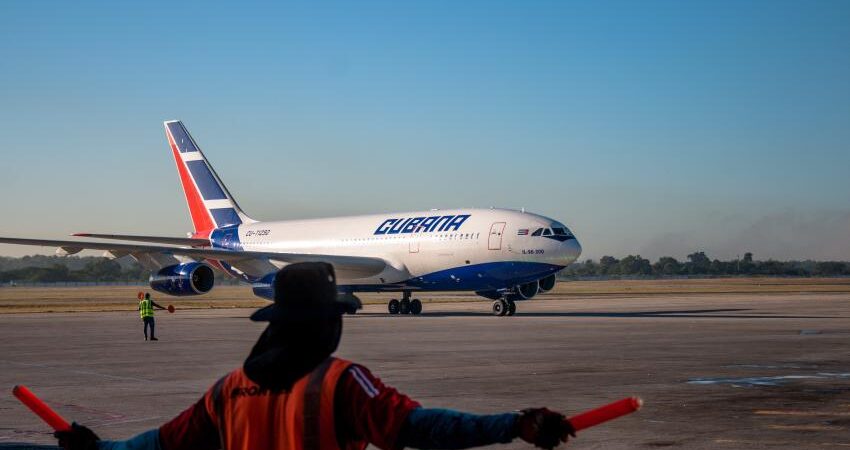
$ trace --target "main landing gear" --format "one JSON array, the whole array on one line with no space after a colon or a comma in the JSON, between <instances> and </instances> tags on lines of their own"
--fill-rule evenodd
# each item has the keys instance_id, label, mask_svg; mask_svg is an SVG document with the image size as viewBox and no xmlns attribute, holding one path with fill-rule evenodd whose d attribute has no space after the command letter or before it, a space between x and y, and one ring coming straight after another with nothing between
<instances>
[{"instance_id":1,"label":"main landing gear","mask_svg":"<svg viewBox=\"0 0 850 450\"><path fill-rule=\"evenodd\" d=\"M513 316L516 311L516 305L514 301L507 298L502 298L494 301L492 305L492 309L493 315L498 316Z\"/></svg>"},{"instance_id":2,"label":"main landing gear","mask_svg":"<svg viewBox=\"0 0 850 450\"><path fill-rule=\"evenodd\" d=\"M395 299L391 299L388 303L388 312L393 315L398 314L406 314L419 315L422 311L422 302L418 299L410 299L410 292L405 291L401 300Z\"/></svg>"}]
</instances>

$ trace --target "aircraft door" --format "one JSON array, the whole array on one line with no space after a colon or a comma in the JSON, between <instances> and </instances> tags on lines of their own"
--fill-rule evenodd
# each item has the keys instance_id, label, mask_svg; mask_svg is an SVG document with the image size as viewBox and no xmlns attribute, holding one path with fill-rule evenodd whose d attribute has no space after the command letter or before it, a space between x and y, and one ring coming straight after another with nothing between
<instances>
[{"instance_id":1,"label":"aircraft door","mask_svg":"<svg viewBox=\"0 0 850 450\"><path fill-rule=\"evenodd\" d=\"M488 250L501 250L502 240L504 229L507 223L503 222L496 222L491 225L488 241Z\"/></svg>"},{"instance_id":2,"label":"aircraft door","mask_svg":"<svg viewBox=\"0 0 850 450\"><path fill-rule=\"evenodd\" d=\"M409 253L419 253L420 249L420 242L422 234L423 227L418 227L411 235L411 240L409 244Z\"/></svg>"}]
</instances>

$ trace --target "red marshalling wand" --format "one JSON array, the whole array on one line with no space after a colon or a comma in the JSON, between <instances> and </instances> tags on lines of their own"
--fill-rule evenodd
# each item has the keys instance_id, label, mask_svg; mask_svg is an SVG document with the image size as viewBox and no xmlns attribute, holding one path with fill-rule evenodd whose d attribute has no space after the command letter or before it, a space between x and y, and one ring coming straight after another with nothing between
<instances>
[{"instance_id":1,"label":"red marshalling wand","mask_svg":"<svg viewBox=\"0 0 850 450\"><path fill-rule=\"evenodd\" d=\"M576 431L583 430L634 412L641 408L643 403L641 399L637 397L628 397L601 407L581 413L567 419Z\"/></svg>"},{"instance_id":2,"label":"red marshalling wand","mask_svg":"<svg viewBox=\"0 0 850 450\"><path fill-rule=\"evenodd\" d=\"M50 426L56 431L65 431L71 429L71 425L34 394L25 386L21 385L16 385L13 389L13 395L17 398L34 413Z\"/></svg>"}]
</instances>

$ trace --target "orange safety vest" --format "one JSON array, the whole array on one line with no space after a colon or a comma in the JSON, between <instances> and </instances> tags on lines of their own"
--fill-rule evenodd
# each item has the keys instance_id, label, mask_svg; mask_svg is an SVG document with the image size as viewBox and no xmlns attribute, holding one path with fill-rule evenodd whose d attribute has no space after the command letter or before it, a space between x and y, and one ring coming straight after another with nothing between
<instances>
[{"instance_id":1,"label":"orange safety vest","mask_svg":"<svg viewBox=\"0 0 850 450\"><path fill-rule=\"evenodd\" d=\"M219 430L222 450L340 450L335 427L334 395L339 378L352 363L348 361L330 357L312 371L296 381L289 391L273 391L262 389L247 377L242 368L235 370L217 382L205 397L205 406L208 414ZM345 450L364 450L366 442L343 443Z\"/></svg>"}]
</instances>

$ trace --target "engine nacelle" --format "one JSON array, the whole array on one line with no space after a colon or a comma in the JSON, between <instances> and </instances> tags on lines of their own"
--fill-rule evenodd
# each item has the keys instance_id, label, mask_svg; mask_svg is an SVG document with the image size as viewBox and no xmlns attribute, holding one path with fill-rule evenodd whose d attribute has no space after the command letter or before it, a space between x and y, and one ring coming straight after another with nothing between
<instances>
[{"instance_id":1,"label":"engine nacelle","mask_svg":"<svg viewBox=\"0 0 850 450\"><path fill-rule=\"evenodd\" d=\"M151 275L150 280L150 284L151 288L159 292L174 296L189 296L205 294L213 288L214 284L214 274L212 268L203 263L193 262L166 267Z\"/></svg>"},{"instance_id":2,"label":"engine nacelle","mask_svg":"<svg viewBox=\"0 0 850 450\"><path fill-rule=\"evenodd\" d=\"M274 280L277 272L273 272L266 275L260 279L252 283L253 293L257 296L269 300L274 301Z\"/></svg>"},{"instance_id":3,"label":"engine nacelle","mask_svg":"<svg viewBox=\"0 0 850 450\"><path fill-rule=\"evenodd\" d=\"M553 274L539 280L539 292L543 293L547 292L553 289L556 283L556 276L557 275Z\"/></svg>"},{"instance_id":4,"label":"engine nacelle","mask_svg":"<svg viewBox=\"0 0 850 450\"><path fill-rule=\"evenodd\" d=\"M538 281L534 281L516 286L515 291L508 298L515 301L520 300L527 300L532 298L538 293L539 289L539 285Z\"/></svg>"}]
</instances>

